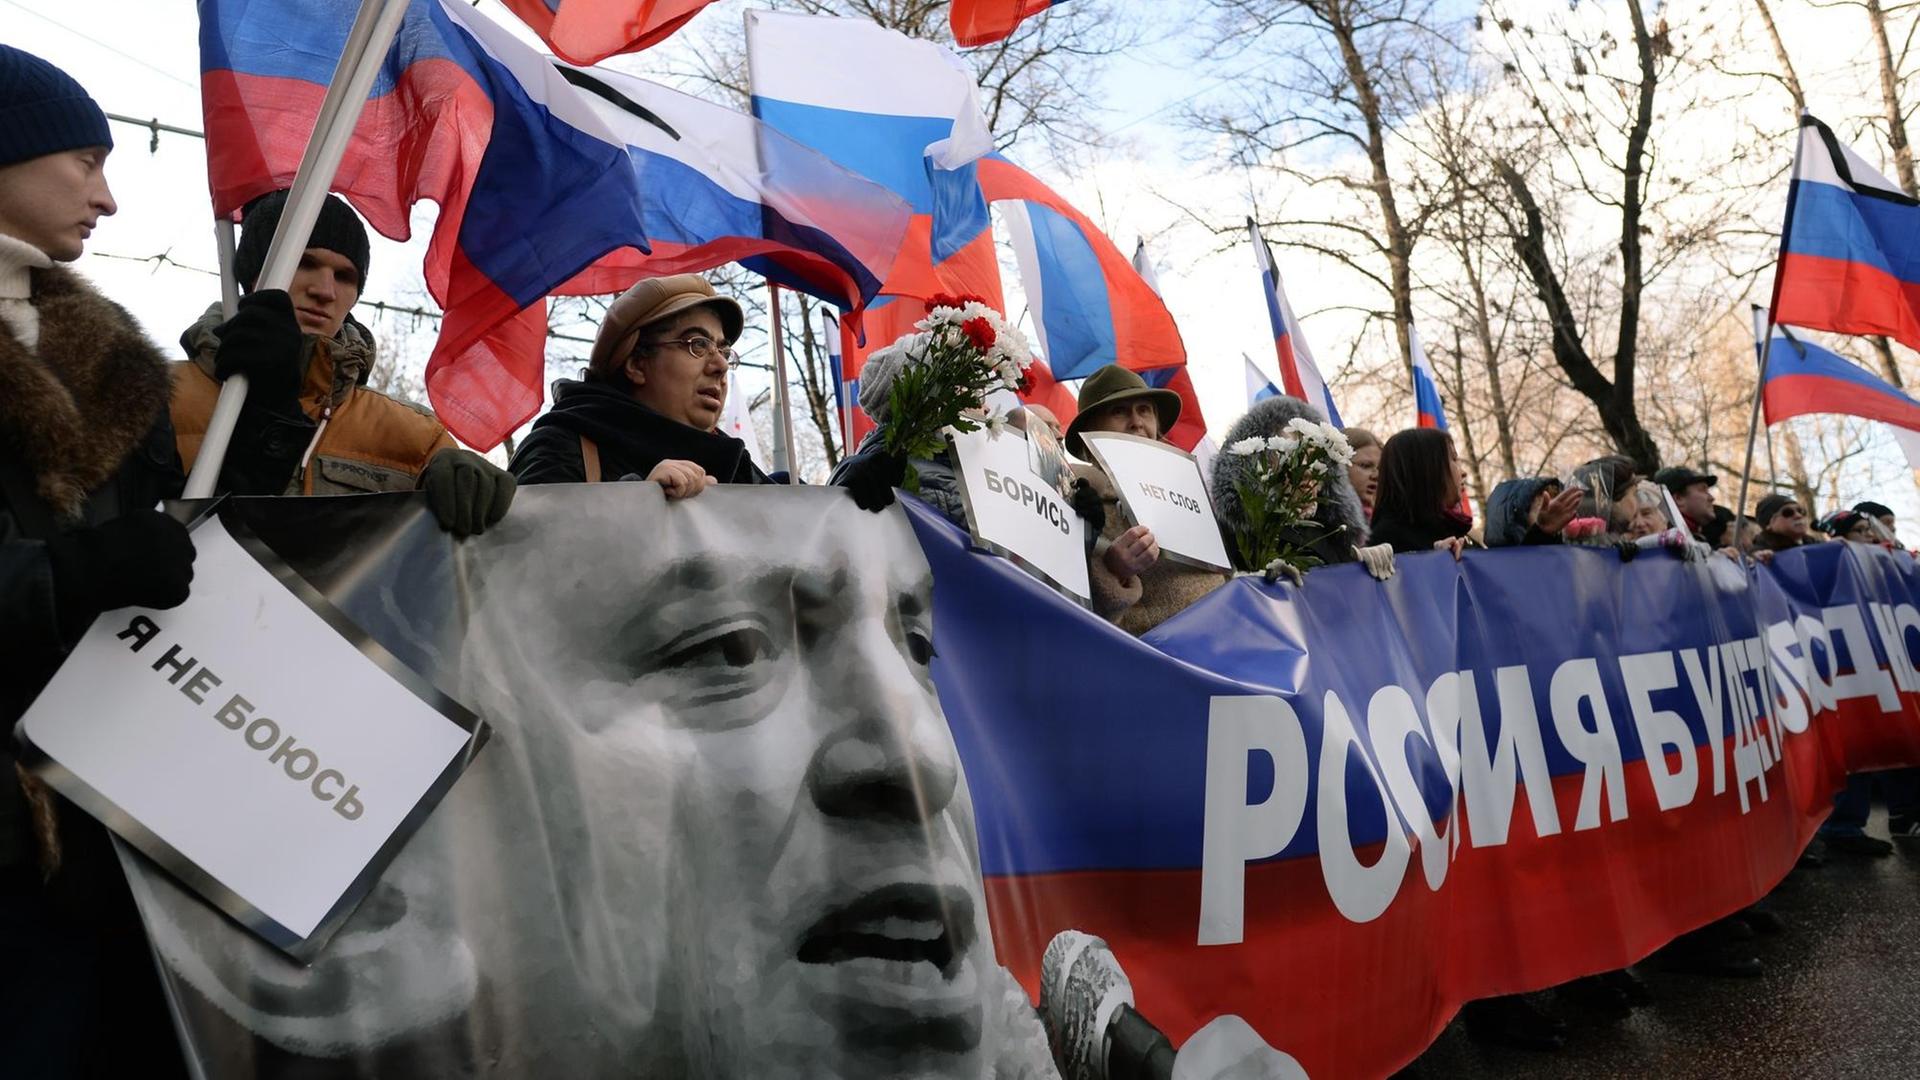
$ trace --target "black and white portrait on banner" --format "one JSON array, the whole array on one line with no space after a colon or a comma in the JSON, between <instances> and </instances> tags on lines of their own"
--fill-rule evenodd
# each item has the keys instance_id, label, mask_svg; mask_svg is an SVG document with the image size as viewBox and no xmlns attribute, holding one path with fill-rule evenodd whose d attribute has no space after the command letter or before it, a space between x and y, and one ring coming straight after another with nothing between
<instances>
[{"instance_id":1,"label":"black and white portrait on banner","mask_svg":"<svg viewBox=\"0 0 1920 1080\"><path fill-rule=\"evenodd\" d=\"M209 1076L1053 1076L1044 1034L1026 994L997 961L989 933L970 797L934 686L930 571L904 513L866 514L836 490L713 490L691 503L666 506L654 484L528 488L505 523L447 556L393 554L408 543L445 544L425 529L385 540L387 570L334 566L328 573L359 594L336 602L494 725L494 742L390 866L374 891L310 968L295 965L156 872L136 874L150 928L193 1053Z\"/></svg>"}]
</instances>

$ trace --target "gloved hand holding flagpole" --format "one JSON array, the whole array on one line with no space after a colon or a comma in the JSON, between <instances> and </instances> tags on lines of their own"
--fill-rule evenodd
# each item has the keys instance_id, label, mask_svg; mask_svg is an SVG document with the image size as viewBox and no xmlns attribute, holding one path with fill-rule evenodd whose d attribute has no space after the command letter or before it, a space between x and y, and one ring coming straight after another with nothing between
<instances>
[{"instance_id":1,"label":"gloved hand holding flagpole","mask_svg":"<svg viewBox=\"0 0 1920 1080\"><path fill-rule=\"evenodd\" d=\"M290 285L301 256L363 108L374 77L385 58L412 0L363 0L321 106L256 285L258 289L285 289ZM213 496L224 459L247 393L246 376L234 375L225 380L183 495L189 499ZM223 250L223 278L231 274L231 260ZM229 241L222 235L223 249Z\"/></svg>"}]
</instances>

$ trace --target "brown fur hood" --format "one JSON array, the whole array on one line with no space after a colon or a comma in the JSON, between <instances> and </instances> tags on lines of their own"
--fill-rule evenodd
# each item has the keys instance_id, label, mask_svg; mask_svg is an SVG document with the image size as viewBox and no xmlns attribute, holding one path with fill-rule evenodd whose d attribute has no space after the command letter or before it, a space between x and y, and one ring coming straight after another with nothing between
<instances>
[{"instance_id":1,"label":"brown fur hood","mask_svg":"<svg viewBox=\"0 0 1920 1080\"><path fill-rule=\"evenodd\" d=\"M32 270L33 300L41 324L37 355L0 325L0 444L23 458L36 477L38 493L63 517L76 520L83 512L89 494L107 482L148 433L168 405L171 384L165 360L128 313L64 267Z\"/></svg>"}]
</instances>

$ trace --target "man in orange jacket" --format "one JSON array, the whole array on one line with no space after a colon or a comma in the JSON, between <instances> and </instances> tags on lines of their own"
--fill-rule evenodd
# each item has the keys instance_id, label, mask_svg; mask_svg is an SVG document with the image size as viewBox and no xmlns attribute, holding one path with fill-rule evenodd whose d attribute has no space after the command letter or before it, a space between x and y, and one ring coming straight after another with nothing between
<instances>
[{"instance_id":1,"label":"man in orange jacket","mask_svg":"<svg viewBox=\"0 0 1920 1080\"><path fill-rule=\"evenodd\" d=\"M339 198L328 195L288 290L253 290L287 198L283 190L256 199L247 209L235 258L235 276L246 291L234 318L223 322L216 304L181 336L189 360L175 364L171 411L182 460L190 469L200 449L223 380L235 373L247 375L250 389L221 470L219 490L245 495L340 494L424 490L440 525L460 536L478 534L506 514L515 486L511 475L455 443L442 424L429 412L366 386L376 360L373 336L349 314L363 289L370 254L367 233L354 212Z\"/></svg>"}]
</instances>

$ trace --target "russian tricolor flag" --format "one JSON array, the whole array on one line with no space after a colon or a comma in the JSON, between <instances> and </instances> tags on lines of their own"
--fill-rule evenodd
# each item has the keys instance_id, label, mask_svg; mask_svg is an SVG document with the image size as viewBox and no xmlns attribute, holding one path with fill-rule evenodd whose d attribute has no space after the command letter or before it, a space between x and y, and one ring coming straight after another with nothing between
<instances>
[{"instance_id":1,"label":"russian tricolor flag","mask_svg":"<svg viewBox=\"0 0 1920 1080\"><path fill-rule=\"evenodd\" d=\"M1792 335L1776 326L1769 351L1762 403L1768 425L1805 414L1841 414L1875 420L1920 432L1920 403L1865 369L1799 335Z\"/></svg>"},{"instance_id":2,"label":"russian tricolor flag","mask_svg":"<svg viewBox=\"0 0 1920 1080\"><path fill-rule=\"evenodd\" d=\"M1022 21L1046 10L1059 0L953 0L950 9L950 23L956 42L963 46L979 46L1001 40L1010 35Z\"/></svg>"},{"instance_id":3,"label":"russian tricolor flag","mask_svg":"<svg viewBox=\"0 0 1920 1080\"><path fill-rule=\"evenodd\" d=\"M1920 205L1838 140L1824 123L1803 115L1771 308L1777 323L1853 335L1886 335L1912 348L1920 348Z\"/></svg>"},{"instance_id":4,"label":"russian tricolor flag","mask_svg":"<svg viewBox=\"0 0 1920 1080\"><path fill-rule=\"evenodd\" d=\"M844 307L855 308L875 293L908 227L908 207L897 197L738 113L616 73L564 68L540 56L462 2L414 0L373 85L334 183L381 234L405 240L410 206L426 198L441 208L425 267L427 286L446 314L427 372L428 395L444 423L463 443L488 449L537 412L544 397L544 297L615 292L642 276L700 270L733 261ZM233 214L257 195L290 185L358 6L353 0L201 0L201 46L209 173L216 213Z\"/></svg>"},{"instance_id":5,"label":"russian tricolor flag","mask_svg":"<svg viewBox=\"0 0 1920 1080\"><path fill-rule=\"evenodd\" d=\"M1249 216L1247 224L1263 280L1263 291L1272 327L1283 387L1287 394L1321 408L1331 425L1344 427L1327 385L1319 372L1286 297L1273 256L1253 219Z\"/></svg>"},{"instance_id":6,"label":"russian tricolor flag","mask_svg":"<svg viewBox=\"0 0 1920 1080\"><path fill-rule=\"evenodd\" d=\"M1187 356L1176 324L1154 287L1091 220L1026 170L996 155L978 162L981 187L988 201L1000 207L1019 266L1026 300L1039 343L1057 380L1081 379L1110 363L1137 371L1184 365Z\"/></svg>"},{"instance_id":7,"label":"russian tricolor flag","mask_svg":"<svg viewBox=\"0 0 1920 1080\"><path fill-rule=\"evenodd\" d=\"M683 26L714 0L501 0L507 7L529 25L558 56L574 64L593 65L612 55L642 50L662 41Z\"/></svg>"},{"instance_id":8,"label":"russian tricolor flag","mask_svg":"<svg viewBox=\"0 0 1920 1080\"><path fill-rule=\"evenodd\" d=\"M1409 340L1413 359L1412 378L1418 427L1446 431L1448 426L1435 375L1415 329L1408 326Z\"/></svg>"},{"instance_id":9,"label":"russian tricolor flag","mask_svg":"<svg viewBox=\"0 0 1920 1080\"><path fill-rule=\"evenodd\" d=\"M867 354L905 334L926 314L923 301L939 294L978 295L995 308L1004 309L996 251L975 162L994 148L970 69L950 50L859 20L750 10L745 19L754 114L769 126L893 192L908 203L913 214L898 256L882 279L885 296L911 298L877 301L864 314L864 341L843 321L844 377L856 381ZM855 443L872 425L861 412L856 417Z\"/></svg>"},{"instance_id":10,"label":"russian tricolor flag","mask_svg":"<svg viewBox=\"0 0 1920 1080\"><path fill-rule=\"evenodd\" d=\"M1282 392L1252 360L1243 354L1245 384L1247 392L1247 400L1249 406L1266 399L1281 396Z\"/></svg>"}]
</instances>

